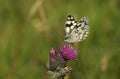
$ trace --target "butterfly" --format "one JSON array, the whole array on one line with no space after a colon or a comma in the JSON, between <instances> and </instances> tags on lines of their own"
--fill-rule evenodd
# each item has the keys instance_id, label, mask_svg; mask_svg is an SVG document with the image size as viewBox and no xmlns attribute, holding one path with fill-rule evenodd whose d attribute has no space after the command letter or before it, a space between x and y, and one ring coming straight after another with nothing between
<instances>
[{"instance_id":1,"label":"butterfly","mask_svg":"<svg viewBox=\"0 0 120 79\"><path fill-rule=\"evenodd\" d=\"M65 30L66 36L64 37L64 41L70 43L72 43L77 42L85 40L89 33L89 31L88 18L86 17L84 17L79 20L76 20L76 18L74 16L70 15L67 16L67 21L65 23Z\"/></svg>"}]
</instances>

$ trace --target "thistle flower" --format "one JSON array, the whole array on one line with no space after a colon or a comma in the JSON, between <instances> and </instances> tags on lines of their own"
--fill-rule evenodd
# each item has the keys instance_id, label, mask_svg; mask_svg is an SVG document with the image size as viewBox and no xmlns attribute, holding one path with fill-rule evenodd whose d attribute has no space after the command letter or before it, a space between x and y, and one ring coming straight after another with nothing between
<instances>
[{"instance_id":1,"label":"thistle flower","mask_svg":"<svg viewBox=\"0 0 120 79\"><path fill-rule=\"evenodd\" d=\"M49 69L52 70L61 70L59 69L65 67L66 63L66 59L65 61L62 55L61 55L59 51L56 51L53 47L50 52L49 66Z\"/></svg>"},{"instance_id":2,"label":"thistle flower","mask_svg":"<svg viewBox=\"0 0 120 79\"><path fill-rule=\"evenodd\" d=\"M50 62L53 63L55 62L55 56L56 56L55 52L56 52L54 48L52 48L50 52Z\"/></svg>"},{"instance_id":3,"label":"thistle flower","mask_svg":"<svg viewBox=\"0 0 120 79\"><path fill-rule=\"evenodd\" d=\"M77 52L72 46L64 45L57 51L53 48L50 50L50 57L48 65L49 63L49 67L47 68L49 68L48 72L47 72L50 79L62 79L67 75L71 73L72 69L71 67L67 66L66 65L68 60L76 60L77 58Z\"/></svg>"},{"instance_id":4,"label":"thistle flower","mask_svg":"<svg viewBox=\"0 0 120 79\"><path fill-rule=\"evenodd\" d=\"M70 46L65 45L61 47L60 51L61 55L65 58L63 59L70 60L76 60L77 58L77 52L73 47L69 45Z\"/></svg>"}]
</instances>

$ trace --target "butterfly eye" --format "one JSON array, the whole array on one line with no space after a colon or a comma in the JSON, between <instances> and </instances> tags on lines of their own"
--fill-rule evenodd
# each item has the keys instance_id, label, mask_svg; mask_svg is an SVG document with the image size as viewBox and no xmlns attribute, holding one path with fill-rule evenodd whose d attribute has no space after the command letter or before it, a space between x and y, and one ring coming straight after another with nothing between
<instances>
[{"instance_id":1,"label":"butterfly eye","mask_svg":"<svg viewBox=\"0 0 120 79\"><path fill-rule=\"evenodd\" d=\"M67 17L67 20L70 20L70 17Z\"/></svg>"},{"instance_id":2,"label":"butterfly eye","mask_svg":"<svg viewBox=\"0 0 120 79\"><path fill-rule=\"evenodd\" d=\"M73 20L75 18L71 16L71 20Z\"/></svg>"},{"instance_id":3,"label":"butterfly eye","mask_svg":"<svg viewBox=\"0 0 120 79\"><path fill-rule=\"evenodd\" d=\"M67 18L67 20L70 20L71 19L71 15L68 15Z\"/></svg>"},{"instance_id":4,"label":"butterfly eye","mask_svg":"<svg viewBox=\"0 0 120 79\"><path fill-rule=\"evenodd\" d=\"M72 15L68 15L67 18L67 20L71 21L75 20L73 16Z\"/></svg>"}]
</instances>

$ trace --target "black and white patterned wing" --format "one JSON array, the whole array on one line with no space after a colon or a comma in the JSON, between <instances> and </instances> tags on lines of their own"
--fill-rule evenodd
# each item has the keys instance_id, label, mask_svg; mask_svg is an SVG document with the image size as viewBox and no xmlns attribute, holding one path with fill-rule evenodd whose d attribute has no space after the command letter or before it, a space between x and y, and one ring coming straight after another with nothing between
<instances>
[{"instance_id":1,"label":"black and white patterned wing","mask_svg":"<svg viewBox=\"0 0 120 79\"><path fill-rule=\"evenodd\" d=\"M89 18L85 17L81 18L78 22L72 15L68 15L67 18L67 20L65 24L65 29L66 35L64 39L64 41L72 43L82 41L85 39L86 39L87 35L88 37L89 32L88 19Z\"/></svg>"},{"instance_id":2,"label":"black and white patterned wing","mask_svg":"<svg viewBox=\"0 0 120 79\"><path fill-rule=\"evenodd\" d=\"M73 16L72 15L68 15L67 18L67 20L65 24L65 30L66 34L70 34L77 24L77 22Z\"/></svg>"},{"instance_id":3,"label":"black and white patterned wing","mask_svg":"<svg viewBox=\"0 0 120 79\"><path fill-rule=\"evenodd\" d=\"M82 17L84 18L81 18L78 22L76 26L76 31L78 38L77 36L78 40L78 41L82 41L85 40L89 33L89 31L88 18L86 17Z\"/></svg>"}]
</instances>

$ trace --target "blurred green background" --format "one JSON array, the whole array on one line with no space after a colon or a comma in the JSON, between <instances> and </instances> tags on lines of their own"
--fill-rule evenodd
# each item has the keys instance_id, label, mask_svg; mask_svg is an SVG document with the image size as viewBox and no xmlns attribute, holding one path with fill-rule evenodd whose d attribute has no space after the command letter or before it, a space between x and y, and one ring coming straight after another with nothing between
<instances>
[{"instance_id":1,"label":"blurred green background","mask_svg":"<svg viewBox=\"0 0 120 79\"><path fill-rule=\"evenodd\" d=\"M84 16L88 16L89 20L90 29L90 33L87 39L84 41L77 44L77 48L79 51L79 57L78 61L72 61L67 64L73 68L73 72L71 74L69 79L120 79L120 0L0 0L0 79L47 79L46 74L47 69L46 68L46 63L49 57L49 52L52 47L59 49L60 46L63 45L63 40L65 35L64 30L64 24L66 20L66 15L71 14L77 17L78 18L80 18Z\"/></svg>"}]
</instances>

